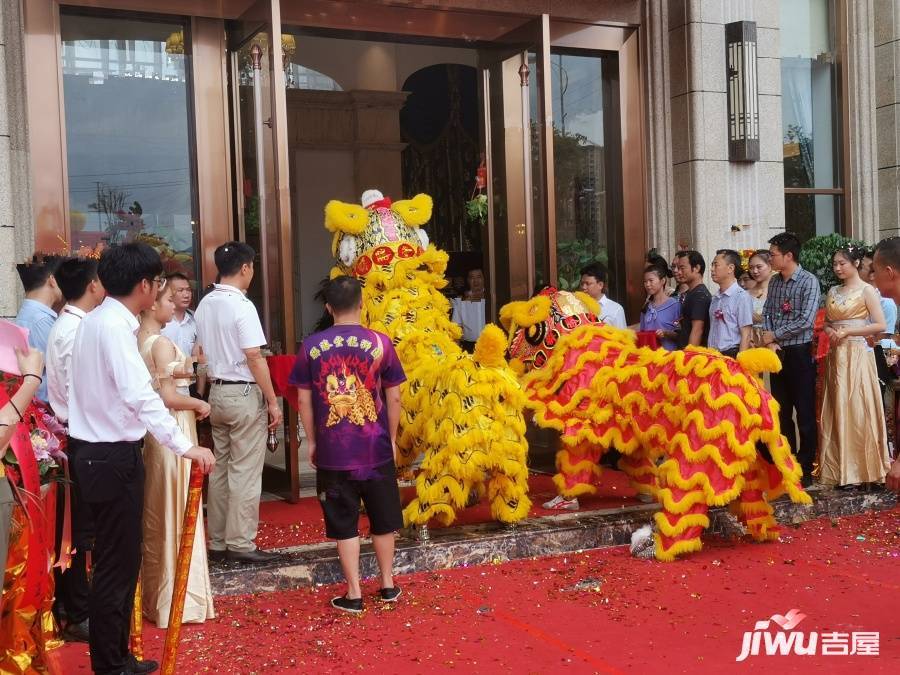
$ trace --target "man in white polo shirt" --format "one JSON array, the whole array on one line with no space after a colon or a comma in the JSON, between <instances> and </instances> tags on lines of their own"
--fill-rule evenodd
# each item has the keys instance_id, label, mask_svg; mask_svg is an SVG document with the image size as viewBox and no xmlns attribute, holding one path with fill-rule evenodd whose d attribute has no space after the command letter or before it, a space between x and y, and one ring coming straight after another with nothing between
<instances>
[{"instance_id":1,"label":"man in white polo shirt","mask_svg":"<svg viewBox=\"0 0 900 675\"><path fill-rule=\"evenodd\" d=\"M206 356L208 376L211 383L209 398L216 465L210 477L207 505L210 559L243 562L262 562L276 558L277 554L257 550L254 541L257 531L267 431L281 424L283 416L274 392L267 364L260 350L266 341L256 308L245 295L253 278L255 251L248 244L231 241L217 248L213 256L221 279L199 304L195 315L198 343Z\"/></svg>"}]
</instances>

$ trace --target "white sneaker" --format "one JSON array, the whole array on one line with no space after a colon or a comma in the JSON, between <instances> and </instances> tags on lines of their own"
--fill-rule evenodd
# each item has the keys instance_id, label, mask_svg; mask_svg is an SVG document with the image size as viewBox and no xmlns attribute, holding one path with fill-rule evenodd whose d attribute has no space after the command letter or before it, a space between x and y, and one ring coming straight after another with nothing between
<instances>
[{"instance_id":1,"label":"white sneaker","mask_svg":"<svg viewBox=\"0 0 900 675\"><path fill-rule=\"evenodd\" d=\"M580 506L577 498L569 499L564 498L562 495L558 495L542 505L544 509L553 510L579 510Z\"/></svg>"}]
</instances>

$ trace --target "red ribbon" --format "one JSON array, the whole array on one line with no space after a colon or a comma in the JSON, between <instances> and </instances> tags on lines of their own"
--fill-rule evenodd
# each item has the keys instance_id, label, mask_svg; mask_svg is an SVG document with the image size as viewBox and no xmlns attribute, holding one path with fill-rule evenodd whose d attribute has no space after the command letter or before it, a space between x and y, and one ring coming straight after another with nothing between
<instances>
[{"instance_id":1,"label":"red ribbon","mask_svg":"<svg viewBox=\"0 0 900 675\"><path fill-rule=\"evenodd\" d=\"M25 579L25 588L21 607L37 606L42 596L42 590L47 582L47 571L46 567L48 546L46 539L45 516L41 503L40 484L37 462L32 448L29 431L26 424L18 423L10 445L18 464L23 488L19 493L23 498L23 505L28 521L28 542Z\"/></svg>"},{"instance_id":2,"label":"red ribbon","mask_svg":"<svg viewBox=\"0 0 900 675\"><path fill-rule=\"evenodd\" d=\"M36 409L32 403L24 412L24 420L17 424L9 446L17 461L21 490L13 481L13 488L22 503L28 522L28 536L24 591L21 607L37 606L49 592L50 577L48 573L52 565L55 521L55 486L51 488L45 501L42 497L39 470L32 446L28 421L32 420L38 426ZM11 399L5 387L0 385L0 408ZM22 381L13 379L16 390Z\"/></svg>"}]
</instances>

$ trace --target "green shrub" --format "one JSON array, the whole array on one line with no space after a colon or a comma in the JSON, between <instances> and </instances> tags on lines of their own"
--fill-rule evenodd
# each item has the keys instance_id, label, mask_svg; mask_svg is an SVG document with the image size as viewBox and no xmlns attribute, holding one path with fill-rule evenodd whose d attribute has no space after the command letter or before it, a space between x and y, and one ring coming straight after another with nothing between
<instances>
[{"instance_id":1,"label":"green shrub","mask_svg":"<svg viewBox=\"0 0 900 675\"><path fill-rule=\"evenodd\" d=\"M865 246L864 242L837 234L832 234L813 237L801 246L800 261L803 268L815 275L819 280L823 302L828 289L840 283L833 273L832 261L834 253L840 247L848 243L860 246Z\"/></svg>"},{"instance_id":2,"label":"green shrub","mask_svg":"<svg viewBox=\"0 0 900 675\"><path fill-rule=\"evenodd\" d=\"M561 290L579 290L581 277L580 270L591 263L598 262L604 265L608 265L608 257L606 249L589 238L557 242L557 256L558 272L557 287Z\"/></svg>"}]
</instances>

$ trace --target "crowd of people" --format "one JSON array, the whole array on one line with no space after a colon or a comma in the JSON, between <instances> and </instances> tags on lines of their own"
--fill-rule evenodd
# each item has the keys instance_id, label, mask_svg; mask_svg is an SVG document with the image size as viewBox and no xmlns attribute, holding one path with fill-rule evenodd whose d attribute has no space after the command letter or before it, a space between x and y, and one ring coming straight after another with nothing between
<instances>
[{"instance_id":1,"label":"crowd of people","mask_svg":"<svg viewBox=\"0 0 900 675\"><path fill-rule=\"evenodd\" d=\"M275 395L262 349L266 342L256 308L246 296L254 271L255 250L241 242L229 242L214 251L219 280L192 313L192 288L182 274L164 275L160 254L145 244L131 243L106 249L100 258L39 256L17 267L26 295L15 322L28 330L30 352L19 356L23 384L6 407L19 412L34 400L67 428L66 449L71 478L71 537L74 556L67 571L57 570L54 612L67 640L90 642L92 667L98 673L153 672L156 662L138 661L129 653L128 638L136 585L141 575L144 615L162 628L168 625L173 597L180 530L186 507L191 461L209 475L207 538L201 517L198 522L183 612L184 622L201 622L215 615L206 557L239 564L272 560L277 555L255 548L262 471L268 431L282 424L282 410ZM198 444L196 422L210 418L215 452ZM4 435L23 417L1 422ZM208 383L208 402L202 397Z\"/></svg>"},{"instance_id":2,"label":"crowd of people","mask_svg":"<svg viewBox=\"0 0 900 675\"><path fill-rule=\"evenodd\" d=\"M191 460L209 475L206 532L200 518L191 563L183 621L199 623L215 615L207 559L243 564L270 561L277 555L255 547L266 437L284 421L262 350L267 341L255 307L246 294L254 275L255 250L242 242L228 242L214 251L219 278L193 311L191 282L181 274L164 275L160 257L151 247L135 242L107 249L100 258L42 256L17 267L26 295L15 322L29 330L30 352L16 352L23 383L0 412L0 449L4 449L32 396L67 427L67 452L72 479L71 517L74 554L70 569L56 572L56 613L66 639L90 642L92 667L97 673L152 672L157 664L138 661L129 653L128 634L138 575L142 576L144 616L165 628L172 604L180 526L185 513ZM800 264L800 241L784 232L750 256L745 270L737 250L717 250L709 267L714 293L705 285L706 260L698 250L679 250L670 264L658 256L649 257L642 278L647 298L633 327L647 343L668 350L705 346L731 357L756 346L777 351L783 368L767 382L780 406L781 427L802 466L805 486L816 480L827 486L886 483L900 490L900 460L891 465L882 396L897 346L894 341L900 292L900 240L884 240L872 251L848 245L833 252L833 272L840 283L826 293L822 331L828 349L821 375L817 374L814 338L821 297L819 280ZM362 298L359 280L341 275L327 285L324 296L334 326L305 338L289 382L299 390L298 408L308 441L328 537L335 538L348 589L331 603L343 611L360 612L358 512L361 500L368 514L381 575L380 601L393 602L401 595L391 576L395 531L403 526L395 465L403 371L389 338L360 325ZM482 270L471 271L463 294L451 306L470 350L484 325L485 290ZM603 323L626 329L625 309L608 296L607 269L595 262L582 270L581 289L599 303ZM212 427L213 451L198 443L197 421L208 418ZM7 526L8 485L0 480L0 525ZM816 378L822 376L821 425L816 422ZM563 498L552 508L569 508Z\"/></svg>"},{"instance_id":3,"label":"crowd of people","mask_svg":"<svg viewBox=\"0 0 900 675\"><path fill-rule=\"evenodd\" d=\"M781 371L770 376L767 383L780 406L780 425L804 470L803 485L845 486L882 483L892 464L882 397L900 349L894 338L897 328L897 297L880 293L876 281L876 249L885 257L898 246L893 240L886 240L875 249L846 245L833 252L832 269L839 284L829 289L822 303L819 279L800 264L801 242L792 233L781 233L771 238L769 248L754 251L743 266L740 253L729 249L717 250L710 266L710 279L719 288L712 294L703 282L707 264L700 251L680 250L670 264L657 255L648 256L643 282L647 296L636 330L653 334L661 347L670 350L694 346L707 347L732 357L751 347L775 349L782 363ZM814 343L817 314L824 303L823 340L828 341L827 350ZM817 425L817 377L821 377L820 421ZM816 356L825 353L821 375L817 371Z\"/></svg>"}]
</instances>

